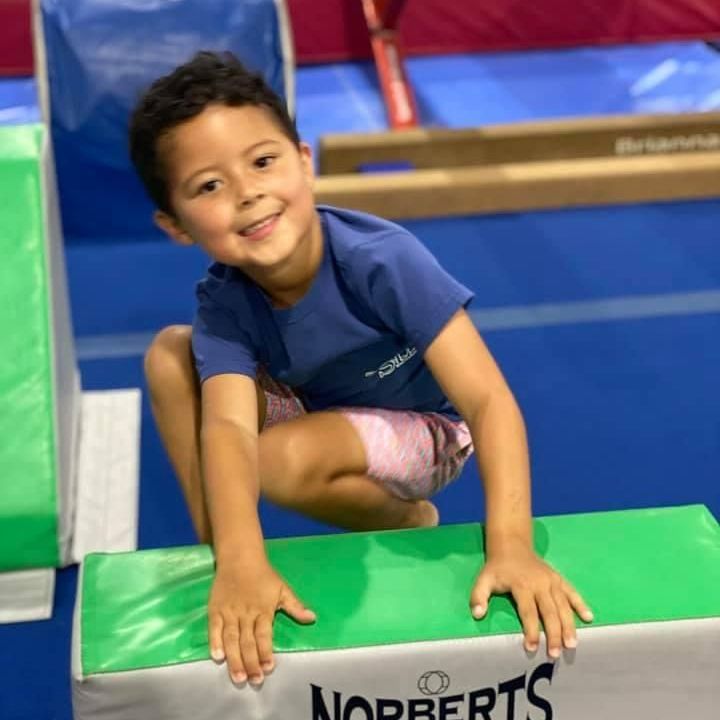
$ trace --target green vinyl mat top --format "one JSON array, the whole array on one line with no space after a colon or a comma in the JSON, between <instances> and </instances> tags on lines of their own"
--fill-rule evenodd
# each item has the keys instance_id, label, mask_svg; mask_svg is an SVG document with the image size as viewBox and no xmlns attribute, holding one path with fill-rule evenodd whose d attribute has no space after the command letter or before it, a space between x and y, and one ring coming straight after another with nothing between
<instances>
[{"instance_id":1,"label":"green vinyl mat top","mask_svg":"<svg viewBox=\"0 0 720 720\"><path fill-rule=\"evenodd\" d=\"M266 544L272 563L318 617L316 624L302 627L280 613L275 619L274 648L281 652L332 649L515 633L522 629L513 606L506 596L493 596L486 619L473 621L468 608L470 588L483 559L483 533L479 523L422 529L268 540ZM535 519L535 543L538 553L572 582L595 612L594 626L715 617L720 616L720 526L704 506L684 507L559 516ZM131 553L90 555L85 559L82 584L81 647L83 675L169 665L208 658L206 604L214 570L212 553L206 545Z\"/></svg>"},{"instance_id":2,"label":"green vinyl mat top","mask_svg":"<svg viewBox=\"0 0 720 720\"><path fill-rule=\"evenodd\" d=\"M0 334L3 343L0 367L0 467L0 571L26 568L55 566L59 564L56 454L54 418L49 289L44 213L43 168L44 126L38 125L0 127L0 320Z\"/></svg>"}]
</instances>

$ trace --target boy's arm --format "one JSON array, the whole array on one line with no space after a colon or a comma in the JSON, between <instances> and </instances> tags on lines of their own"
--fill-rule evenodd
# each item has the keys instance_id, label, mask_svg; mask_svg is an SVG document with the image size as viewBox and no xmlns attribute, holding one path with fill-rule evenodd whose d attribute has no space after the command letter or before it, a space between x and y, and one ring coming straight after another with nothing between
<instances>
[{"instance_id":1,"label":"boy's arm","mask_svg":"<svg viewBox=\"0 0 720 720\"><path fill-rule=\"evenodd\" d=\"M529 461L524 422L518 406L499 369L466 312L460 309L451 319L426 350L425 361L447 396L468 424L474 443L486 496L486 563L476 581L471 597L472 614L477 618L485 614L491 593L512 592L524 628L526 649L536 650L539 638L539 618L543 621L549 655L557 657L563 644L573 648L576 643L573 609L586 621L592 620L592 615L582 599L572 586L537 556L533 550Z\"/></svg>"},{"instance_id":2,"label":"boy's arm","mask_svg":"<svg viewBox=\"0 0 720 720\"><path fill-rule=\"evenodd\" d=\"M257 510L260 488L258 469L258 421L256 387L252 379L244 375L224 374L211 377L202 384L201 449L204 481L213 537L216 571L208 608L208 630L211 654L218 661L226 657L232 680L242 682L248 677L252 683L261 682L265 673L272 669L272 625L276 610L281 609L300 622L312 622L314 618L270 565L265 552L262 531Z\"/></svg>"},{"instance_id":3,"label":"boy's arm","mask_svg":"<svg viewBox=\"0 0 720 720\"><path fill-rule=\"evenodd\" d=\"M263 536L257 513L259 486L257 463L258 416L255 384L251 378L243 375L225 374L213 376L202 384L202 407L201 440L203 474L212 526L215 556L218 565L227 559L231 560L264 558Z\"/></svg>"}]
</instances>

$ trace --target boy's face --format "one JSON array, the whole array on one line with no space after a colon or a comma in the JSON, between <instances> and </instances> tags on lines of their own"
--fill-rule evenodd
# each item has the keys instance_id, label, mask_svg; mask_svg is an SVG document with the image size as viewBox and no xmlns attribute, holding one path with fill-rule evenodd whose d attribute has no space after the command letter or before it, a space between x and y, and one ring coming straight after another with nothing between
<instances>
[{"instance_id":1,"label":"boy's face","mask_svg":"<svg viewBox=\"0 0 720 720\"><path fill-rule=\"evenodd\" d=\"M170 202L174 217L158 211L155 217L158 224L176 240L184 244L197 243L215 260L245 270L253 278L271 277L293 261L303 249L308 253L315 235L319 234L312 189L313 173L311 154L307 144L298 148L283 132L269 110L254 106L232 107L212 104L197 116L174 128L160 140L158 150L165 167Z\"/></svg>"}]
</instances>

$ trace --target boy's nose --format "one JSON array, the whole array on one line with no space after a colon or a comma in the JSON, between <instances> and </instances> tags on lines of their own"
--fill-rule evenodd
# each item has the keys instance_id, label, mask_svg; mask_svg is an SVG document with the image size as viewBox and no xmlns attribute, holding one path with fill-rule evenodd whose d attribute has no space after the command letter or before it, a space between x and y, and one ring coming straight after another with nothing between
<instances>
[{"instance_id":1,"label":"boy's nose","mask_svg":"<svg viewBox=\"0 0 720 720\"><path fill-rule=\"evenodd\" d=\"M237 201L238 205L244 208L248 207L252 205L256 202L264 197L264 194L258 191L240 191L237 196Z\"/></svg>"},{"instance_id":2,"label":"boy's nose","mask_svg":"<svg viewBox=\"0 0 720 720\"><path fill-rule=\"evenodd\" d=\"M237 207L247 207L253 204L262 196L262 192L256 178L250 174L240 171L236 171L232 180Z\"/></svg>"}]
</instances>

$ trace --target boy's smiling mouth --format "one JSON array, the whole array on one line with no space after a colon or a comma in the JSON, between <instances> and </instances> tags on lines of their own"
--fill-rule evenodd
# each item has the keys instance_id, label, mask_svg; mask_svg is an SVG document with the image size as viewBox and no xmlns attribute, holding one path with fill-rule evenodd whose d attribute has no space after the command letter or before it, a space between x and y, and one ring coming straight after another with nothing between
<instances>
[{"instance_id":1,"label":"boy's smiling mouth","mask_svg":"<svg viewBox=\"0 0 720 720\"><path fill-rule=\"evenodd\" d=\"M274 213L246 226L239 231L239 235L255 240L262 239L272 232L281 214L282 213Z\"/></svg>"}]
</instances>

